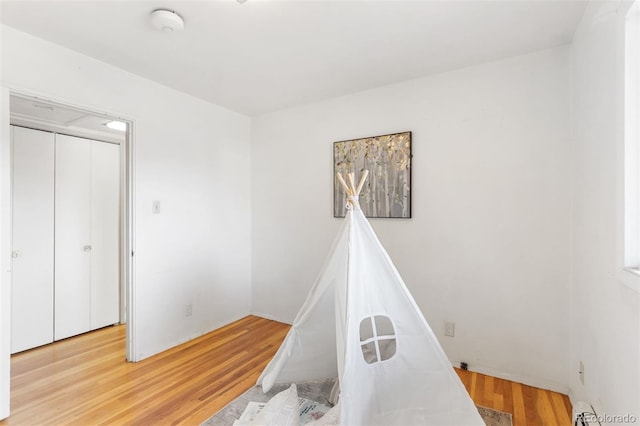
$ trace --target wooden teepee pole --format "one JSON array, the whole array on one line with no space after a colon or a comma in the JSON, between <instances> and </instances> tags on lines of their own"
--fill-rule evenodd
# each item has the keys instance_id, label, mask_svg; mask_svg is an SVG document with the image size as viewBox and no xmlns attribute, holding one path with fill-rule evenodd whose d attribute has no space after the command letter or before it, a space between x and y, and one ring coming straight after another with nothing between
<instances>
[{"instance_id":1,"label":"wooden teepee pole","mask_svg":"<svg viewBox=\"0 0 640 426\"><path fill-rule=\"evenodd\" d=\"M353 195L350 190L348 186L344 180L340 172L337 172L337 178L339 182L345 191L348 196Z\"/></svg>"},{"instance_id":2,"label":"wooden teepee pole","mask_svg":"<svg viewBox=\"0 0 640 426\"><path fill-rule=\"evenodd\" d=\"M356 191L355 195L358 197L363 187L367 177L368 177L369 171L365 169L366 170L364 170L357 188L356 187Z\"/></svg>"},{"instance_id":3,"label":"wooden teepee pole","mask_svg":"<svg viewBox=\"0 0 640 426\"><path fill-rule=\"evenodd\" d=\"M336 172L337 179L347 195L347 197L358 197L363 187L369 172L368 170L363 170L363 173L357 186L355 184L355 173L348 173L347 176L349 183L348 185L345 181L340 172ZM348 199L348 202L352 204L356 208L358 203L357 199Z\"/></svg>"},{"instance_id":4,"label":"wooden teepee pole","mask_svg":"<svg viewBox=\"0 0 640 426\"><path fill-rule=\"evenodd\" d=\"M355 180L355 174L353 173L348 173L347 176L348 180L352 195L357 196L358 196L357 192L356 191L356 187L354 182Z\"/></svg>"}]
</instances>

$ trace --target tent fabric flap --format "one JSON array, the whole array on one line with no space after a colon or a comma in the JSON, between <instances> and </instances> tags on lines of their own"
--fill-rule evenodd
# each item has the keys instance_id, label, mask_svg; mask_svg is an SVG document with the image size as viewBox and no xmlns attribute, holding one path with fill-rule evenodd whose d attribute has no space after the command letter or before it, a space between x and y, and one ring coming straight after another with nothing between
<instances>
[{"instance_id":1,"label":"tent fabric flap","mask_svg":"<svg viewBox=\"0 0 640 426\"><path fill-rule=\"evenodd\" d=\"M258 379L266 393L274 383L295 382L333 377L338 377L340 385L340 423L346 425L483 425L482 418L412 296L361 210L356 207L348 212L323 269L279 350Z\"/></svg>"},{"instance_id":2,"label":"tent fabric flap","mask_svg":"<svg viewBox=\"0 0 640 426\"><path fill-rule=\"evenodd\" d=\"M275 383L284 383L338 377L336 338L334 288L346 288L346 283L335 283L340 279L347 279L339 271L346 269L348 252L348 230L349 224L346 220L335 239L321 272L315 282L284 341L275 355L260 376L257 383L262 385L264 392L268 392Z\"/></svg>"}]
</instances>

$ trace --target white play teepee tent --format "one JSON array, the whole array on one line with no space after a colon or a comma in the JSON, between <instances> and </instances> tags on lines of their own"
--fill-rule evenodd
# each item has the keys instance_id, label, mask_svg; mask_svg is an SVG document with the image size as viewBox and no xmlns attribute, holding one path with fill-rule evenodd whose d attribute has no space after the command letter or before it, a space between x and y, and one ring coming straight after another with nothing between
<instances>
[{"instance_id":1,"label":"white play teepee tent","mask_svg":"<svg viewBox=\"0 0 640 426\"><path fill-rule=\"evenodd\" d=\"M367 175L366 170L356 188L353 174L348 174L349 186L338 174L338 179L348 196L349 209L324 267L297 316L285 340L258 380L266 393L275 384L338 377L340 386L340 424L345 425L475 425L484 424L477 410L399 274L359 207L358 197Z\"/></svg>"}]
</instances>

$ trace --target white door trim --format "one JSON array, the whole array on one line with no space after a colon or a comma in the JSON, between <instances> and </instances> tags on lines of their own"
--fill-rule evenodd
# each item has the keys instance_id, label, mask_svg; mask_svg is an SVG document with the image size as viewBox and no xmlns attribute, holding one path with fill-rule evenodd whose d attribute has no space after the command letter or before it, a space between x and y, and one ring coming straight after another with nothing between
<instances>
[{"instance_id":1,"label":"white door trim","mask_svg":"<svg viewBox=\"0 0 640 426\"><path fill-rule=\"evenodd\" d=\"M111 112L107 113L87 107L54 100L42 95L14 87L0 87L0 238L0 420L10 415L10 353L11 329L11 171L10 105L9 100L11 95L35 99L45 102L128 123L126 138L121 150L123 189L121 216L123 220L121 261L123 266L122 273L124 281L124 296L123 301L127 324L126 331L126 359L131 362L138 361L135 350L137 340L135 306L135 282L134 278L135 258L134 218L135 180L135 119Z\"/></svg>"}]
</instances>

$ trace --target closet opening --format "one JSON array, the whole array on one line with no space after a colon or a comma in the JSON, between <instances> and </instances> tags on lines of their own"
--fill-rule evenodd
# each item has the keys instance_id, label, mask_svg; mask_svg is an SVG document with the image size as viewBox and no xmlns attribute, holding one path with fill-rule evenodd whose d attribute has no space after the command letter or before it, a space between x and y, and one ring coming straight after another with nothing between
<instances>
[{"instance_id":1,"label":"closet opening","mask_svg":"<svg viewBox=\"0 0 640 426\"><path fill-rule=\"evenodd\" d=\"M133 216L132 155L133 121L128 119L12 92L9 101L11 133L11 289L11 354L17 353L109 326L121 324L126 327L126 360L134 361L132 289L133 265Z\"/></svg>"}]
</instances>

